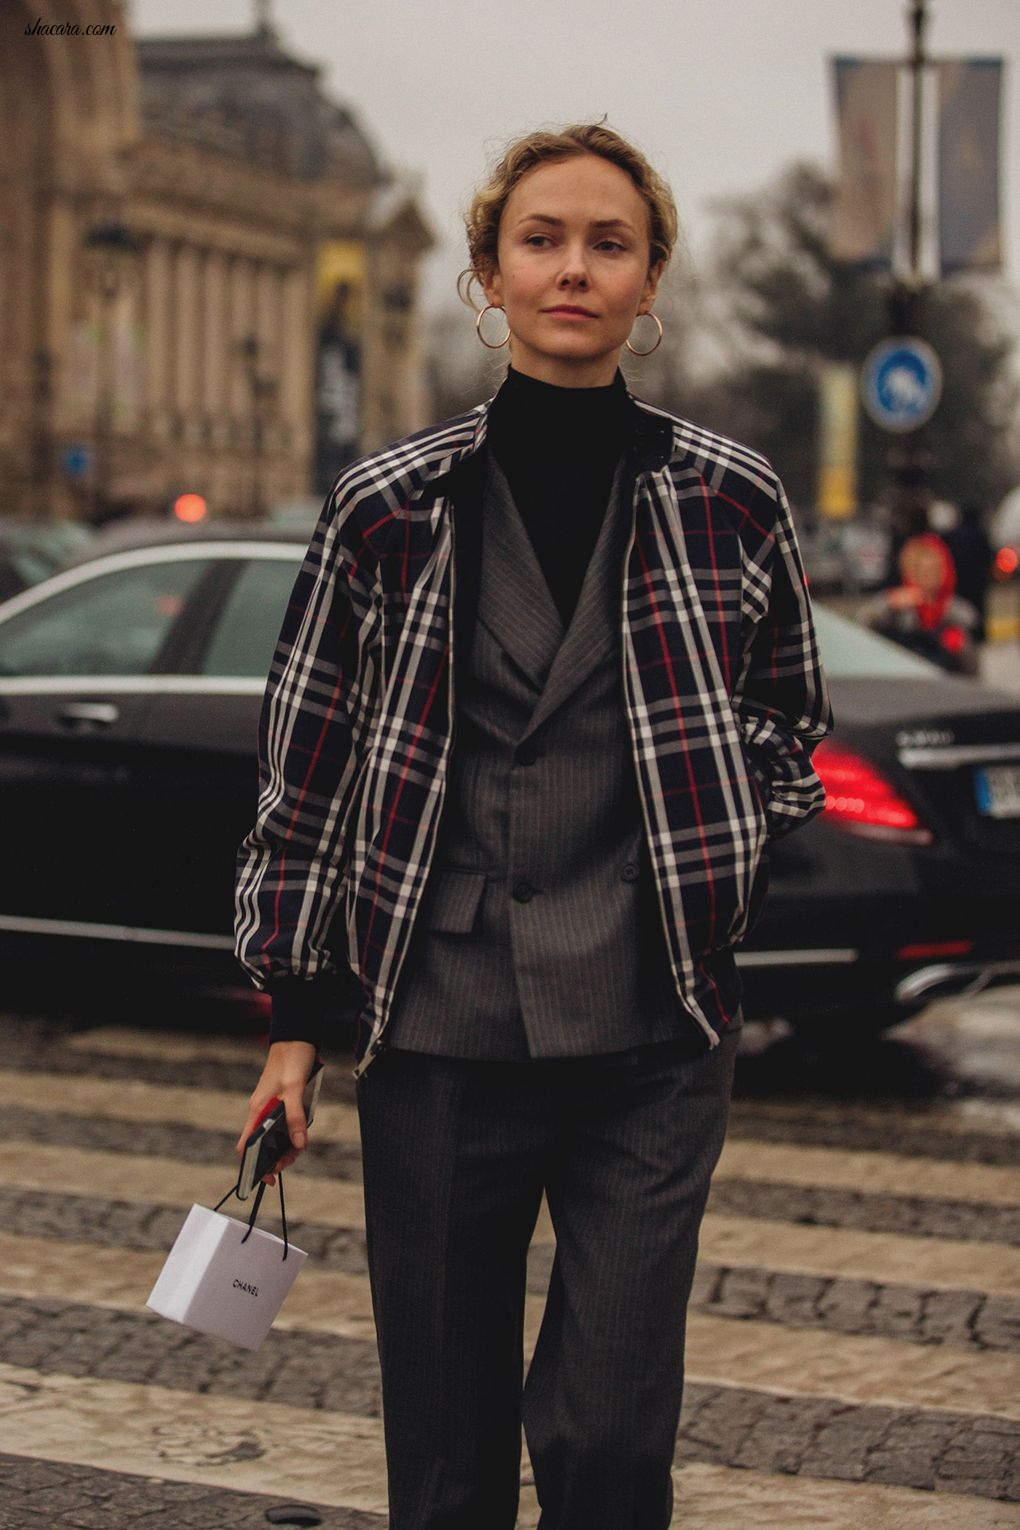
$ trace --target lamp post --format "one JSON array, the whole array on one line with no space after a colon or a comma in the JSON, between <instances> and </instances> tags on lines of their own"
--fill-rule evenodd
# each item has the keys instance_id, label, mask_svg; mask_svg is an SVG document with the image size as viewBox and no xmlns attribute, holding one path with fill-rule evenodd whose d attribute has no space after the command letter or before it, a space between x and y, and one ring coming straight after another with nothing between
<instances>
[{"instance_id":1,"label":"lamp post","mask_svg":"<svg viewBox=\"0 0 1020 1530\"><path fill-rule=\"evenodd\" d=\"M253 519L259 519L265 512L263 473L265 430L271 416L279 388L278 379L260 371L261 342L256 334L250 332L242 341L240 346L252 401L252 481L250 513Z\"/></svg>"},{"instance_id":2,"label":"lamp post","mask_svg":"<svg viewBox=\"0 0 1020 1530\"><path fill-rule=\"evenodd\" d=\"M129 229L114 216L98 220L86 233L83 244L99 299L99 317L92 501L89 518L98 525L106 518L109 506L114 428L115 351L113 343L114 311L117 298L134 275L147 242L145 237Z\"/></svg>"},{"instance_id":3,"label":"lamp post","mask_svg":"<svg viewBox=\"0 0 1020 1530\"><path fill-rule=\"evenodd\" d=\"M908 281L915 290L920 284L921 213L923 105L923 79L927 60L924 47L927 18L925 0L912 0L910 22L912 33L912 47L909 59L911 79L911 114L910 191L908 231Z\"/></svg>"},{"instance_id":4,"label":"lamp post","mask_svg":"<svg viewBox=\"0 0 1020 1530\"><path fill-rule=\"evenodd\" d=\"M918 336L922 329L926 285L922 273L923 98L925 71L929 62L924 46L928 19L926 0L909 0L908 13L910 48L906 62L910 73L908 199L906 213L906 270L893 281L888 302L890 336ZM889 476L894 487L893 520L894 541L900 541L927 524L931 454L925 449L919 429L891 442L888 457Z\"/></svg>"}]
</instances>

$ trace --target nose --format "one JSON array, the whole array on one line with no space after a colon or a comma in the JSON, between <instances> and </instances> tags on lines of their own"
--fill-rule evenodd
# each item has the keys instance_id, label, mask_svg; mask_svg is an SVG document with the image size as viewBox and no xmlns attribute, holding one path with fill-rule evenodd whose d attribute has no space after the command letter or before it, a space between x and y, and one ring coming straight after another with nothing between
<instances>
[{"instance_id":1,"label":"nose","mask_svg":"<svg viewBox=\"0 0 1020 1530\"><path fill-rule=\"evenodd\" d=\"M557 282L561 290L569 290L575 288L583 290L588 287L588 278L584 246L568 246L565 251L563 265Z\"/></svg>"}]
</instances>

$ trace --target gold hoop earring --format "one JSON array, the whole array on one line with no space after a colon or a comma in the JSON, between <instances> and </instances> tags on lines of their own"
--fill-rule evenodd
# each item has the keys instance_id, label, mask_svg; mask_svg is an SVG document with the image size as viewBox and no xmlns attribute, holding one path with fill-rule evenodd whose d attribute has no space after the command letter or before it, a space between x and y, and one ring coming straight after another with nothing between
<instances>
[{"instance_id":1,"label":"gold hoop earring","mask_svg":"<svg viewBox=\"0 0 1020 1530\"><path fill-rule=\"evenodd\" d=\"M487 304L485 308L478 313L476 320L476 332L481 343L489 349L500 349L507 345L511 336L511 331L508 324L505 336L499 342L493 343L486 340L481 329L482 322L486 314L490 311L504 312L504 310L493 304Z\"/></svg>"},{"instance_id":2,"label":"gold hoop earring","mask_svg":"<svg viewBox=\"0 0 1020 1530\"><path fill-rule=\"evenodd\" d=\"M650 311L646 314L637 317L649 317L657 327L657 337L652 347L646 350L638 350L632 344L629 338L626 342L626 347L635 357L644 357L654 353L662 342L664 330L662 322L654 312Z\"/></svg>"}]
</instances>

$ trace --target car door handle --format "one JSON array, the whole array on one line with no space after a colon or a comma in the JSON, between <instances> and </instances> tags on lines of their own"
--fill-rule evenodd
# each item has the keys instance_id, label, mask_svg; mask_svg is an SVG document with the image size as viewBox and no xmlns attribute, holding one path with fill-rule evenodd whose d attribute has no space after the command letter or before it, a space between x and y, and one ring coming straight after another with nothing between
<instances>
[{"instance_id":1,"label":"car door handle","mask_svg":"<svg viewBox=\"0 0 1020 1530\"><path fill-rule=\"evenodd\" d=\"M119 719L119 708L113 704L107 702L87 703L69 703L56 713L56 719L61 725L70 730L84 730L109 727Z\"/></svg>"}]
</instances>

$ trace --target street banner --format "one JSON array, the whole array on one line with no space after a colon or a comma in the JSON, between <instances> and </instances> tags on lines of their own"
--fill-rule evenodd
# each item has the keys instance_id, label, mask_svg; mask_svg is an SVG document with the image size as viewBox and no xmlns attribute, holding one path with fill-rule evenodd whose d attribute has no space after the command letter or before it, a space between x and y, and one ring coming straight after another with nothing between
<instances>
[{"instance_id":1,"label":"street banner","mask_svg":"<svg viewBox=\"0 0 1020 1530\"><path fill-rule=\"evenodd\" d=\"M945 274L963 270L1000 271L1002 258L1000 227L999 154L1002 61L998 57L944 60L938 64L939 249L941 271Z\"/></svg>"},{"instance_id":2,"label":"street banner","mask_svg":"<svg viewBox=\"0 0 1020 1530\"><path fill-rule=\"evenodd\" d=\"M827 362L821 372L819 384L819 459L818 510L824 516L834 519L847 519L855 513L857 506L856 472L859 410L857 369L853 363Z\"/></svg>"},{"instance_id":3,"label":"street banner","mask_svg":"<svg viewBox=\"0 0 1020 1530\"><path fill-rule=\"evenodd\" d=\"M899 66L895 61L841 57L832 59L839 146L839 170L830 245L834 260L886 271L891 267L897 216L897 148L898 132L897 93Z\"/></svg>"}]
</instances>

